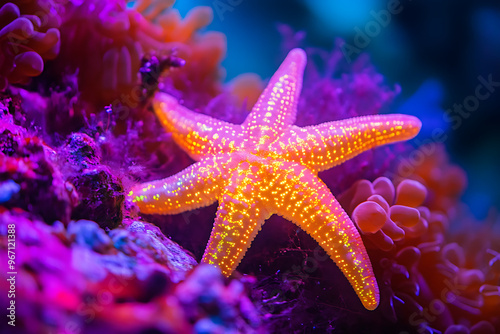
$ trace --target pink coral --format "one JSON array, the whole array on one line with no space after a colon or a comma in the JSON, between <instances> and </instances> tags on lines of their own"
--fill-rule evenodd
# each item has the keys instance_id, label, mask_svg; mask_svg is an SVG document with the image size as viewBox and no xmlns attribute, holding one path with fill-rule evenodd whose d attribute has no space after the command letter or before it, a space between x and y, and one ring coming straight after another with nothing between
<instances>
[{"instance_id":1,"label":"pink coral","mask_svg":"<svg viewBox=\"0 0 500 334\"><path fill-rule=\"evenodd\" d=\"M7 258L7 231L15 230L16 252L16 301L22 300L22 304L16 302L16 328L25 333L57 332L104 333L135 333L152 331L156 332L185 333L208 331L230 333L255 333L263 332L257 310L248 296L248 290L251 280L231 280L226 283L218 270L210 266L200 266L192 270L196 262L191 255L161 233L156 226L140 221L129 221L126 227L113 230L108 234L94 222L86 220L72 221L66 229L60 222L50 226L36 219L30 219L29 213L16 209L9 211L0 206L0 254ZM2 261L0 289L8 292L7 261ZM6 292L0 298L0 305L7 307L8 300ZM0 324L0 331L6 331L8 326L6 320Z\"/></svg>"},{"instance_id":2,"label":"pink coral","mask_svg":"<svg viewBox=\"0 0 500 334\"><path fill-rule=\"evenodd\" d=\"M38 1L32 0L15 3L3 2L0 12L0 46L1 50L0 63L0 90L4 90L9 83L27 83L30 78L39 75L43 70L45 60L53 59L58 55L60 46L60 34L59 30L60 20L58 13L59 5L50 0Z\"/></svg>"},{"instance_id":3,"label":"pink coral","mask_svg":"<svg viewBox=\"0 0 500 334\"><path fill-rule=\"evenodd\" d=\"M427 208L422 206L427 194L427 189L417 181L409 180L404 180L395 188L392 182L387 177L379 177L372 183L366 180L361 180L357 182L347 191L340 196L339 201L344 204L347 212L352 212L353 219L367 240L382 250L389 251L394 247L394 242L402 240L406 237L415 238L420 236L427 232L430 221L436 220L436 214L432 215Z\"/></svg>"}]
</instances>

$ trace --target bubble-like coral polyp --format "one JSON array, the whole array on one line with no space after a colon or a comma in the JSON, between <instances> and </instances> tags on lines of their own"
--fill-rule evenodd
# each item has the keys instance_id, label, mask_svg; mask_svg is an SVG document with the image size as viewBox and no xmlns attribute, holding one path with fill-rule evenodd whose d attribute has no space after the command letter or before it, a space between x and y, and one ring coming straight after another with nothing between
<instances>
[{"instance_id":1,"label":"bubble-like coral polyp","mask_svg":"<svg viewBox=\"0 0 500 334\"><path fill-rule=\"evenodd\" d=\"M28 0L13 2L2 2L0 9L0 48L2 52L0 56L0 91L4 90L9 83L27 84L31 77L35 77L42 73L44 66L44 61L53 59L58 55L60 46L60 33L59 29L60 19L57 13L57 5L49 1L39 1Z\"/></svg>"},{"instance_id":2,"label":"bubble-like coral polyp","mask_svg":"<svg viewBox=\"0 0 500 334\"><path fill-rule=\"evenodd\" d=\"M295 223L313 237L325 250L346 276L366 308L372 310L379 304L379 291L369 258L356 227L327 187L317 176L318 172L331 168L370 148L412 138L419 132L422 123L415 117L395 114L367 116L326 123L302 128L294 125L306 59L305 51L295 48L289 54L272 78L243 124L239 125L227 123L189 110L180 105L173 97L160 93L156 95L154 102L155 111L167 131L171 132L174 139L197 162L178 174L165 179L138 185L128 194L144 213L172 214L194 209L218 201L219 205L213 229L202 261L219 266L225 275L230 275L240 262L265 220L275 213Z\"/></svg>"}]
</instances>

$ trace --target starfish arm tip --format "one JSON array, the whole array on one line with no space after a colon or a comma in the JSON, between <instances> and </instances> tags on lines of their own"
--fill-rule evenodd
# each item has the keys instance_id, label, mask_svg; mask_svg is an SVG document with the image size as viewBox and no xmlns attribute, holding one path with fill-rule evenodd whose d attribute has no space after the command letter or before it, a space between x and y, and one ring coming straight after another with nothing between
<instances>
[{"instance_id":1,"label":"starfish arm tip","mask_svg":"<svg viewBox=\"0 0 500 334\"><path fill-rule=\"evenodd\" d=\"M387 116L391 116L396 117L396 119L406 124L407 125L420 131L422 127L422 122L418 117L410 115L402 114L390 114Z\"/></svg>"},{"instance_id":2,"label":"starfish arm tip","mask_svg":"<svg viewBox=\"0 0 500 334\"><path fill-rule=\"evenodd\" d=\"M294 48L289 52L288 57L292 58L293 60L301 62L305 62L307 60L307 56L305 51L303 49L299 48Z\"/></svg>"},{"instance_id":3,"label":"starfish arm tip","mask_svg":"<svg viewBox=\"0 0 500 334\"><path fill-rule=\"evenodd\" d=\"M410 130L410 138L407 139L410 139L416 137L420 131L422 127L422 123L420 119L415 116L407 115L400 115L407 128Z\"/></svg>"},{"instance_id":4,"label":"starfish arm tip","mask_svg":"<svg viewBox=\"0 0 500 334\"><path fill-rule=\"evenodd\" d=\"M422 127L422 123L420 119L418 117L410 115L405 115L408 120L409 124L410 123L416 128L420 129Z\"/></svg>"},{"instance_id":5,"label":"starfish arm tip","mask_svg":"<svg viewBox=\"0 0 500 334\"><path fill-rule=\"evenodd\" d=\"M172 96L168 94L160 92L158 92L154 95L153 102L153 106L155 110L159 110L163 109L162 106L166 104L171 106L172 105L178 104L178 101Z\"/></svg>"},{"instance_id":6,"label":"starfish arm tip","mask_svg":"<svg viewBox=\"0 0 500 334\"><path fill-rule=\"evenodd\" d=\"M370 292L369 296L366 299L362 298L361 300L363 305L367 310L371 311L375 310L378 306L380 302L380 296L378 288L378 286L375 286L375 290Z\"/></svg>"}]
</instances>

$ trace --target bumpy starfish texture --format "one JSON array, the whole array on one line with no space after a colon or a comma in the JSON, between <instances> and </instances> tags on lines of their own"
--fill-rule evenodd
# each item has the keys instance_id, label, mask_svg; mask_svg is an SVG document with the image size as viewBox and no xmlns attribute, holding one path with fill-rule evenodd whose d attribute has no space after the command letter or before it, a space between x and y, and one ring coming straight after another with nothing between
<instances>
[{"instance_id":1,"label":"bumpy starfish texture","mask_svg":"<svg viewBox=\"0 0 500 334\"><path fill-rule=\"evenodd\" d=\"M174 214L208 205L218 200L219 205L212 232L202 260L206 263L217 265L226 276L230 275L236 268L266 219L273 214L278 214L298 225L318 242L340 268L367 309L374 310L379 302L379 291L369 258L356 227L326 186L317 176L318 172L331 168L370 148L412 138L420 131L421 123L416 117L402 115L380 115L360 117L301 128L294 125L306 59L305 51L295 48L289 54L272 78L243 124L237 125L221 121L186 109L169 95L158 93L154 100L154 109L166 130L172 133L174 140L197 162L179 173L165 179L141 184L133 188L129 195L143 213Z\"/></svg>"}]
</instances>

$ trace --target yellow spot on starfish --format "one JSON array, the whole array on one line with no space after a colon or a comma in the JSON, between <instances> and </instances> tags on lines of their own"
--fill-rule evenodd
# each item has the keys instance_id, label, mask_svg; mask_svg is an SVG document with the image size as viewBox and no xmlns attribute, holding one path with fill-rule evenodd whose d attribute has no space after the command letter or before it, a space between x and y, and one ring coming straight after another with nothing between
<instances>
[{"instance_id":1,"label":"yellow spot on starfish","mask_svg":"<svg viewBox=\"0 0 500 334\"><path fill-rule=\"evenodd\" d=\"M306 59L305 51L295 48L289 54L272 78L243 124L239 125L228 123L192 111L182 106L171 96L159 92L154 99L154 109L161 123L179 145L197 162L178 174L165 179L135 186L130 194L143 213L174 214L197 208L218 201L219 205L213 228L202 261L218 266L227 277L235 270L266 219L275 213L293 222L307 232L322 246L348 279L364 306L371 311L379 304L379 292L370 261L357 229L328 188L317 176L318 172L333 167L373 147L413 138L420 131L421 123L416 117L402 115L380 115L360 117L301 128L294 125Z\"/></svg>"}]
</instances>

